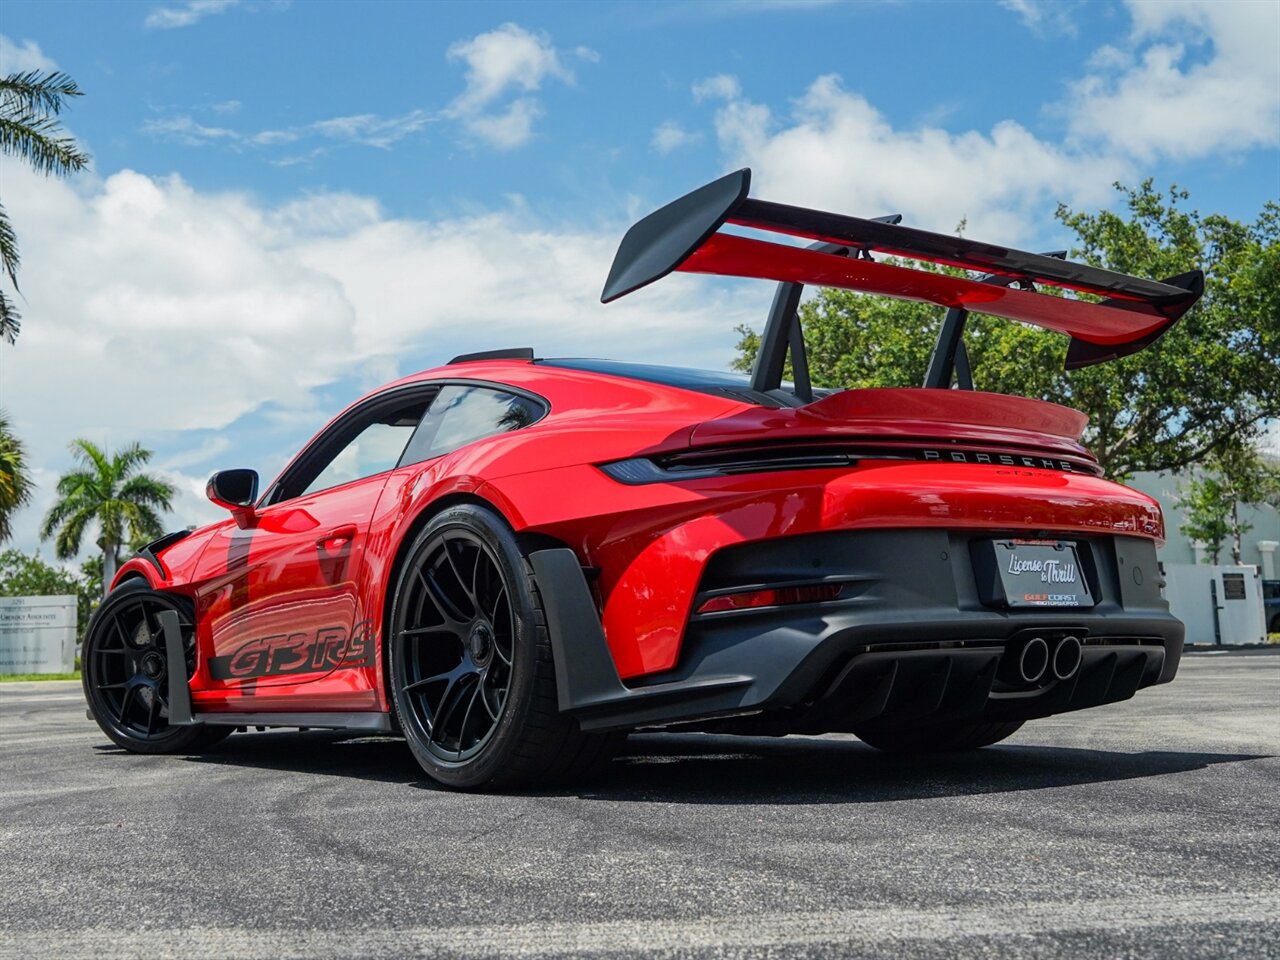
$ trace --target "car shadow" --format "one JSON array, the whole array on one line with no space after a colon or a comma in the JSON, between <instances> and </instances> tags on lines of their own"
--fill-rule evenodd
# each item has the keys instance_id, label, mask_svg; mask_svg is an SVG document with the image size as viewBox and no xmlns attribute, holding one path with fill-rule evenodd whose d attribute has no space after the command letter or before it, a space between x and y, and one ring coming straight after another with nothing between
<instances>
[{"instance_id":1,"label":"car shadow","mask_svg":"<svg viewBox=\"0 0 1280 960\"><path fill-rule=\"evenodd\" d=\"M1259 759L1266 755L1168 751L1126 751L1006 744L964 753L909 756L881 753L851 738L790 737L782 739L653 734L635 738L637 747L614 763L608 777L592 789L571 791L581 797L616 801L715 804L754 804L871 803L1027 791L1142 778L1204 769L1217 764Z\"/></svg>"},{"instance_id":2,"label":"car shadow","mask_svg":"<svg viewBox=\"0 0 1280 960\"><path fill-rule=\"evenodd\" d=\"M1268 755L1161 750L1136 752L1017 744L999 745L970 753L899 756L881 753L851 738L827 737L760 738L657 733L632 735L624 753L595 778L581 786L520 792L539 796L571 796L593 801L710 804L763 804L866 803L1026 791L1142 778L1205 769L1213 765L1259 759ZM318 732L267 733L236 735L204 754L186 758L193 762L346 777L412 786L433 791L446 789L425 778L401 738Z\"/></svg>"}]
</instances>

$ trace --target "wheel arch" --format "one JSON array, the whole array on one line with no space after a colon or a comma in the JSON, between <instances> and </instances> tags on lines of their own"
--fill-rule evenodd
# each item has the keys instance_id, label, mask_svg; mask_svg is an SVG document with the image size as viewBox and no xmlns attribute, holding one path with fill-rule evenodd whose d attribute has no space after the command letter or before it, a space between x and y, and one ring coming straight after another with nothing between
<instances>
[{"instance_id":1,"label":"wheel arch","mask_svg":"<svg viewBox=\"0 0 1280 960\"><path fill-rule=\"evenodd\" d=\"M386 651L391 623L394 589L403 564L420 531L437 515L455 506L472 505L488 510L501 519L511 530L522 550L526 552L551 546L566 546L554 537L539 533L523 533L517 530L511 519L497 503L473 492L453 492L430 501L413 518L403 525L391 560L387 565L381 588L382 603L379 625L378 662L382 680L382 691L390 705L390 674L386 667Z\"/></svg>"},{"instance_id":2,"label":"wheel arch","mask_svg":"<svg viewBox=\"0 0 1280 960\"><path fill-rule=\"evenodd\" d=\"M111 592L118 589L126 583L135 580L142 580L152 587L159 589L155 570L143 560L135 556L126 561L119 569L110 587Z\"/></svg>"}]
</instances>

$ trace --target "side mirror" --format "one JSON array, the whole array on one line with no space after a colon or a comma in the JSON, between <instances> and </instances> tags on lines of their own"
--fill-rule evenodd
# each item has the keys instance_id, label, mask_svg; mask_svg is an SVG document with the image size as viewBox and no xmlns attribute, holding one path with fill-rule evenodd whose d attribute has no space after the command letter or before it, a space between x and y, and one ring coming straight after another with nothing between
<instances>
[{"instance_id":1,"label":"side mirror","mask_svg":"<svg viewBox=\"0 0 1280 960\"><path fill-rule=\"evenodd\" d=\"M230 511L236 516L251 515L257 498L258 478L256 471L249 469L231 469L217 472L210 479L206 487L206 495L210 501Z\"/></svg>"}]
</instances>

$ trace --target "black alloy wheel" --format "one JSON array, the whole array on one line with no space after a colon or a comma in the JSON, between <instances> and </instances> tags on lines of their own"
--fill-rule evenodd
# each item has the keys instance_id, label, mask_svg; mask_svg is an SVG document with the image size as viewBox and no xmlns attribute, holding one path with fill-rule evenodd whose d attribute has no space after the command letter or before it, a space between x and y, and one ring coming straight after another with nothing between
<instances>
[{"instance_id":1,"label":"black alloy wheel","mask_svg":"<svg viewBox=\"0 0 1280 960\"><path fill-rule=\"evenodd\" d=\"M538 587L526 558L505 520L479 504L448 507L426 522L399 565L386 642L388 684L395 716L417 761L434 780L454 788L481 789L573 779L602 766L621 739L618 735L581 733L575 720L559 713L551 648Z\"/></svg>"},{"instance_id":2,"label":"black alloy wheel","mask_svg":"<svg viewBox=\"0 0 1280 960\"><path fill-rule=\"evenodd\" d=\"M496 558L477 534L463 528L438 531L417 554L395 624L396 636L403 641L403 674L399 685L414 726L425 733L425 748L442 763L461 763L477 755L493 735L505 707L511 686L514 649L514 617L511 599Z\"/></svg>"},{"instance_id":3,"label":"black alloy wheel","mask_svg":"<svg viewBox=\"0 0 1280 960\"><path fill-rule=\"evenodd\" d=\"M137 753L164 753L211 745L229 734L232 728L197 725L169 725L168 664L159 613L170 610L177 614L186 656L185 671L188 678L193 674L195 662L195 634L191 604L184 598L150 589L142 580L129 581L114 591L103 603L90 622L82 652L82 682L89 707L100 727L117 745Z\"/></svg>"}]
</instances>

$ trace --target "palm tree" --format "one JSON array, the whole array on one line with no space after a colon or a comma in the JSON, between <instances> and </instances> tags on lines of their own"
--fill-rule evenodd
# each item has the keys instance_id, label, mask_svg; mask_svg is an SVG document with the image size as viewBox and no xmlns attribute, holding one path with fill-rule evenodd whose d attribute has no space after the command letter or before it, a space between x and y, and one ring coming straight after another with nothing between
<instances>
[{"instance_id":1,"label":"palm tree","mask_svg":"<svg viewBox=\"0 0 1280 960\"><path fill-rule=\"evenodd\" d=\"M98 545L102 551L104 594L114 577L121 546L161 536L163 530L158 512L170 510L175 488L159 477L137 472L151 458L151 452L134 443L119 450L109 459L104 451L88 440L76 439L69 445L79 467L60 477L57 487L58 499L46 516L41 531L42 540L56 535L55 550L58 559L70 560L77 555L86 529L96 522L99 532Z\"/></svg>"},{"instance_id":2,"label":"palm tree","mask_svg":"<svg viewBox=\"0 0 1280 960\"><path fill-rule=\"evenodd\" d=\"M0 544L9 539L12 534L10 523L10 516L30 501L33 491L33 486L28 471L23 443L12 433L7 415L0 409Z\"/></svg>"},{"instance_id":3,"label":"palm tree","mask_svg":"<svg viewBox=\"0 0 1280 960\"><path fill-rule=\"evenodd\" d=\"M89 156L81 150L73 138L62 136L58 116L69 98L83 95L73 80L62 72L29 71L0 77L0 152L25 160L40 173L62 177L82 169L89 161ZM16 235L4 207L0 203L0 267L18 291L17 276L19 261ZM8 296L0 290L0 338L14 344L20 327L20 314Z\"/></svg>"}]
</instances>

